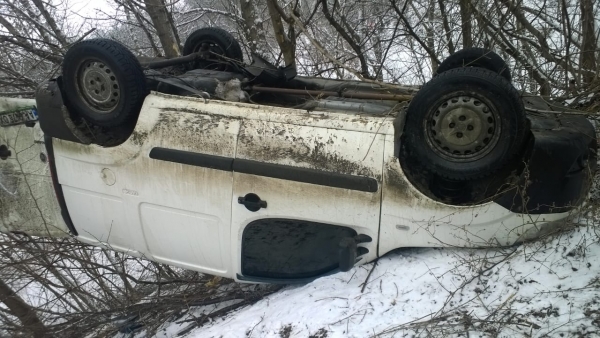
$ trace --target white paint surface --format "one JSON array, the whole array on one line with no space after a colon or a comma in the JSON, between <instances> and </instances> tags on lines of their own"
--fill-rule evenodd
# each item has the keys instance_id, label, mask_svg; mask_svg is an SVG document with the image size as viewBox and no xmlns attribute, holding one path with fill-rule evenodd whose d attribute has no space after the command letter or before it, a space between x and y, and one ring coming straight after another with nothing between
<instances>
[{"instance_id":1,"label":"white paint surface","mask_svg":"<svg viewBox=\"0 0 600 338\"><path fill-rule=\"evenodd\" d=\"M373 242L360 244L370 250L358 264L368 262L396 248L438 246L476 247L509 245L520 239L535 237L545 223L565 218L568 214L525 216L513 213L493 203L469 207L448 206L430 199L419 192L408 182L394 153L394 128L390 117L310 111L180 97L154 93L147 97L132 136L121 145L111 148L54 140L58 178L64 190L69 212L82 241L177 266L232 278L240 271L241 240L244 227L253 220L273 217L313 221L349 227L372 238ZM378 183L378 192L364 192L218 170L151 159L148 154L154 146L166 148L374 178ZM268 203L268 208L252 213L238 203L237 198L253 192ZM21 169L25 174L37 169L28 164ZM6 197L13 191L4 186ZM14 132L4 138L16 138ZM21 175L18 170L12 170L13 175ZM12 225L12 229L29 229Z\"/></svg>"}]
</instances>

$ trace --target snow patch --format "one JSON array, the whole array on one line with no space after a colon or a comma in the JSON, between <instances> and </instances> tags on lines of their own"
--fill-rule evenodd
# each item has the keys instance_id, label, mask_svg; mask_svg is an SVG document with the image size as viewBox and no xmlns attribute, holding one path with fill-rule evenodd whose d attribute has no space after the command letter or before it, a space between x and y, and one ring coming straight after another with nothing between
<instances>
[{"instance_id":1,"label":"snow patch","mask_svg":"<svg viewBox=\"0 0 600 338\"><path fill-rule=\"evenodd\" d=\"M186 334L186 337L352 337L424 336L445 337L463 336L478 337L568 337L577 335L588 336L600 333L600 239L595 226L584 226L550 239L504 249L486 250L462 249L408 249L398 250L379 259L377 263L357 267L348 272L321 278L309 284L289 286L270 296ZM362 293L363 285L370 271L370 276Z\"/></svg>"}]
</instances>

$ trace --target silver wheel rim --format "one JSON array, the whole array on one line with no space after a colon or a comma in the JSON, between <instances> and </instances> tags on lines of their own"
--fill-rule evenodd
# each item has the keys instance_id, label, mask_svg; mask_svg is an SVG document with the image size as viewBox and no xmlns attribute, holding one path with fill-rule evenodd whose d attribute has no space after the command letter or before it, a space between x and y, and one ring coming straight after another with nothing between
<instances>
[{"instance_id":1,"label":"silver wheel rim","mask_svg":"<svg viewBox=\"0 0 600 338\"><path fill-rule=\"evenodd\" d=\"M481 100L470 96L456 96L445 101L430 114L426 124L428 142L436 153L446 159L456 162L468 162L478 160L490 153L498 142L501 129L499 116L495 110Z\"/></svg>"},{"instance_id":2,"label":"silver wheel rim","mask_svg":"<svg viewBox=\"0 0 600 338\"><path fill-rule=\"evenodd\" d=\"M103 114L110 113L119 103L121 94L120 89L120 85L113 71L107 65L100 61L96 60L86 60L80 64L76 77L77 89L87 105L95 111Z\"/></svg>"}]
</instances>

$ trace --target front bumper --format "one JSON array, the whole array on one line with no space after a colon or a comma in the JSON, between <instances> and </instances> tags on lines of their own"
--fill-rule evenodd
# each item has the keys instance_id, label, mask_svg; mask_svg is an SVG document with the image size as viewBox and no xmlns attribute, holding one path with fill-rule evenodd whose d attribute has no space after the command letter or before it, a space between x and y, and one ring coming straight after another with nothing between
<instances>
[{"instance_id":1,"label":"front bumper","mask_svg":"<svg viewBox=\"0 0 600 338\"><path fill-rule=\"evenodd\" d=\"M567 212L580 205L588 194L597 165L596 160L597 142L595 129L591 122L584 117L575 116L561 117L541 117L532 115L528 117L531 123L531 142L527 150L525 166L517 180L510 189L494 201L510 211L527 214L546 214Z\"/></svg>"}]
</instances>

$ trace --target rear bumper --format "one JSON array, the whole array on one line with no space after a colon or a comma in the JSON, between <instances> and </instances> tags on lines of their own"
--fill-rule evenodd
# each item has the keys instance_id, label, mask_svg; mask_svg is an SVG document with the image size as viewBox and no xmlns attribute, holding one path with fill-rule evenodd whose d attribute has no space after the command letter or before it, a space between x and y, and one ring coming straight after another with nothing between
<instances>
[{"instance_id":1,"label":"rear bumper","mask_svg":"<svg viewBox=\"0 0 600 338\"><path fill-rule=\"evenodd\" d=\"M39 121L40 126L45 135L50 137L86 145L89 144L95 144L108 147L118 145L125 141L131 134L135 126L136 120L131 121L121 126L110 128L102 128L88 123L76 114L72 114L68 108L68 103L62 91L62 79L60 77L54 80L50 80L43 83L39 86L36 92L36 101L38 109Z\"/></svg>"},{"instance_id":2,"label":"rear bumper","mask_svg":"<svg viewBox=\"0 0 600 338\"><path fill-rule=\"evenodd\" d=\"M40 126L45 135L51 137L78 143L90 144L90 142L82 141L81 136L77 134L77 130L72 122L70 114L66 108L64 102L58 80L50 80L40 85L36 92L36 101L38 109L39 120ZM67 121L71 121L70 125Z\"/></svg>"},{"instance_id":3,"label":"rear bumper","mask_svg":"<svg viewBox=\"0 0 600 338\"><path fill-rule=\"evenodd\" d=\"M555 118L528 116L531 123L531 142L527 151L525 167L512 188L494 201L514 213L535 214L547 214L567 212L579 206L587 196L597 165L596 160L597 142L595 130L590 121L583 117L567 117Z\"/></svg>"}]
</instances>

